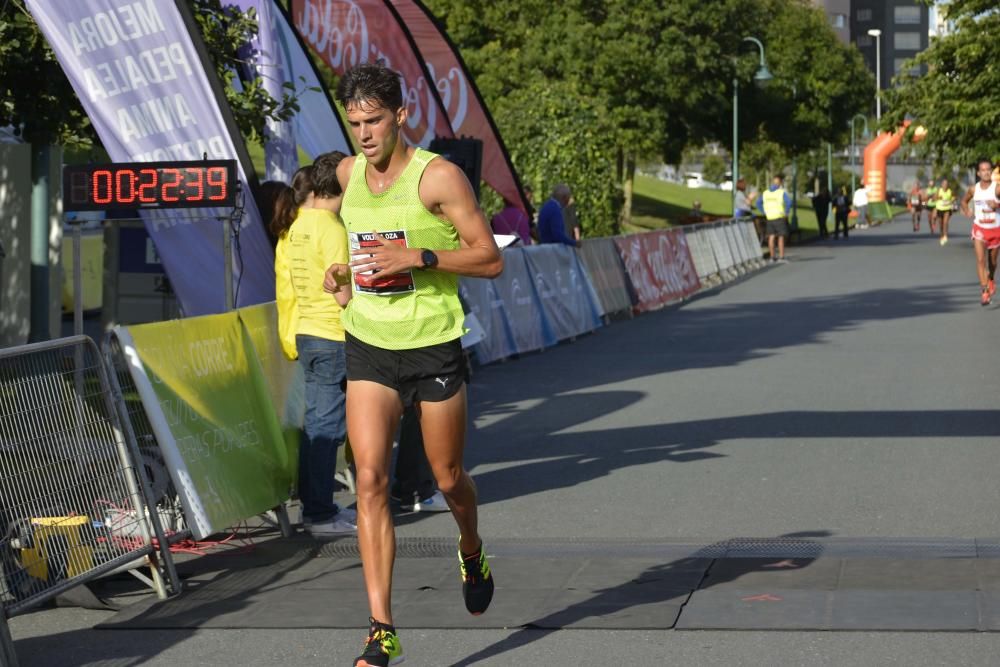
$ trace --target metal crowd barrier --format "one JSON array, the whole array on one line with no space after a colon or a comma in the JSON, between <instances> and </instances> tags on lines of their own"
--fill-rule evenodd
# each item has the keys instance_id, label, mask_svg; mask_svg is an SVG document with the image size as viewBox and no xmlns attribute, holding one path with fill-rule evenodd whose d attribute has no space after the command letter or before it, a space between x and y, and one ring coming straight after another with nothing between
<instances>
[{"instance_id":1,"label":"metal crowd barrier","mask_svg":"<svg viewBox=\"0 0 1000 667\"><path fill-rule=\"evenodd\" d=\"M692 251L692 256L701 279L706 286L713 286L722 282L727 282L763 266L762 252L751 220L747 218L735 218L683 226Z\"/></svg>"},{"instance_id":2,"label":"metal crowd barrier","mask_svg":"<svg viewBox=\"0 0 1000 667\"><path fill-rule=\"evenodd\" d=\"M85 336L74 337L0 350L0 582L0 617L12 617L40 604L73 587L118 570L132 568L144 562L150 565L153 586L161 598L181 590L158 514L147 509L155 507L145 475L139 474L134 462L140 459L135 442L121 426L122 396L114 391L95 343Z\"/></svg>"}]
</instances>

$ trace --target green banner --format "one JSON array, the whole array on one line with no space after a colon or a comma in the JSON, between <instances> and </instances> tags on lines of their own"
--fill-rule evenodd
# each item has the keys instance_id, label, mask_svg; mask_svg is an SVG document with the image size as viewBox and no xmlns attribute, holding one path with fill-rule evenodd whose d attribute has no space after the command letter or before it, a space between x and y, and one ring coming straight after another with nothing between
<instances>
[{"instance_id":1,"label":"green banner","mask_svg":"<svg viewBox=\"0 0 1000 667\"><path fill-rule=\"evenodd\" d=\"M296 470L296 450L286 441L273 397L279 389L269 383L265 369L273 367L273 357L258 358L258 349L265 349L263 327L267 322L267 314L249 313L250 330L241 323L238 312L128 327L121 342L132 345L148 381L146 391L137 383L165 459L183 500L189 526L199 539L275 506L288 498ZM156 406L149 406L150 390Z\"/></svg>"}]
</instances>

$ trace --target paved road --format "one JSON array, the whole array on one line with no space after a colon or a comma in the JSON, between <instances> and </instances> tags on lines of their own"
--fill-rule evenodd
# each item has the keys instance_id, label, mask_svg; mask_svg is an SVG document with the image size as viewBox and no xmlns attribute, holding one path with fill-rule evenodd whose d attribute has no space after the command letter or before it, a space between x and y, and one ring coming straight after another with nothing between
<instances>
[{"instance_id":1,"label":"paved road","mask_svg":"<svg viewBox=\"0 0 1000 667\"><path fill-rule=\"evenodd\" d=\"M655 538L709 542L745 536L996 538L1000 533L1000 465L997 358L993 336L1000 321L1000 305L980 308L967 220L953 222L952 243L942 248L925 233L912 234L907 220L853 233L850 239L791 249L791 262L683 305L614 325L566 346L479 370L474 380L469 461L481 489L483 535L508 537ZM753 665L778 661L795 665L995 664L1000 638L989 634L580 631L410 631L403 636L411 665L573 665L642 664ZM107 613L75 610L47 610L14 619L11 624L24 665L116 665L348 665L363 639L354 631L260 631L132 632L91 630ZM456 532L449 516L438 515L403 523L400 536L450 536Z\"/></svg>"}]
</instances>

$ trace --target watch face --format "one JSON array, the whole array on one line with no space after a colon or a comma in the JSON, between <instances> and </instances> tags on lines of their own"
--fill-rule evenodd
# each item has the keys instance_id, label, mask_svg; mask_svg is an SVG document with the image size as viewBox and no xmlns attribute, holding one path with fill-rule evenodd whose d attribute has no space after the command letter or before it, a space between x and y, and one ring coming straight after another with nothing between
<instances>
[{"instance_id":1,"label":"watch face","mask_svg":"<svg viewBox=\"0 0 1000 667\"><path fill-rule=\"evenodd\" d=\"M435 266L437 263L437 257L435 253L431 250L423 250L422 255L422 260L424 268L429 268Z\"/></svg>"}]
</instances>

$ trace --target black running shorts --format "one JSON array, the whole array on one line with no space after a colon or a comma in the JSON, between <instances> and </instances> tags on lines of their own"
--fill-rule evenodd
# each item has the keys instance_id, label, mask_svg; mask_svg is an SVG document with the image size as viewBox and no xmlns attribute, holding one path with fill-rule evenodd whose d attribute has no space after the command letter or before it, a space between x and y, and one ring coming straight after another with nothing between
<instances>
[{"instance_id":1,"label":"black running shorts","mask_svg":"<svg viewBox=\"0 0 1000 667\"><path fill-rule=\"evenodd\" d=\"M440 402L452 397L460 390L467 378L466 359L459 339L436 345L404 350L390 350L367 344L348 333L346 337L346 366L348 381L371 381L395 389L399 394L405 407L421 401Z\"/></svg>"},{"instance_id":2,"label":"black running shorts","mask_svg":"<svg viewBox=\"0 0 1000 667\"><path fill-rule=\"evenodd\" d=\"M767 220L765 226L765 236L789 236L789 226L787 218L779 218Z\"/></svg>"}]
</instances>

